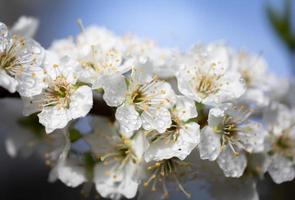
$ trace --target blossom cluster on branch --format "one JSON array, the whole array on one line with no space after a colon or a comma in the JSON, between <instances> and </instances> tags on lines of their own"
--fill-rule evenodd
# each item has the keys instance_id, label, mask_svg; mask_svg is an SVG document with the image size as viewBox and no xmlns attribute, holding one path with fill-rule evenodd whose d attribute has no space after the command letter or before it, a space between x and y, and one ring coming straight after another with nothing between
<instances>
[{"instance_id":1,"label":"blossom cluster on branch","mask_svg":"<svg viewBox=\"0 0 295 200\"><path fill-rule=\"evenodd\" d=\"M5 24L0 23L0 86L12 93L16 92L20 95L23 106L23 118L17 120L18 128L15 133L8 133L6 144L7 151L12 157L22 152L27 155L37 151L52 168L49 178L50 182L58 179L70 187L76 187L82 184L94 183L97 192L104 198L118 199L122 197L133 198L143 192L152 190L162 198L169 198L169 187L173 185L187 196L191 196L184 186L185 182L202 177L208 169L201 168L206 159L220 168L224 177L238 178L249 177L254 180L268 173L276 184L292 180L295 176L295 121L294 96L292 96L292 82L269 72L265 61L261 55L253 55L243 51L237 51L222 43L198 44L185 52L175 49L161 48L151 41L142 39L132 35L118 36L103 28L95 26L83 27L80 22L81 31L78 35L54 41L49 49L45 49L32 38L37 26L37 20L23 16L10 30ZM98 110L108 108L111 114L102 116L97 112L92 112L94 102L102 102Z\"/></svg>"}]
</instances>

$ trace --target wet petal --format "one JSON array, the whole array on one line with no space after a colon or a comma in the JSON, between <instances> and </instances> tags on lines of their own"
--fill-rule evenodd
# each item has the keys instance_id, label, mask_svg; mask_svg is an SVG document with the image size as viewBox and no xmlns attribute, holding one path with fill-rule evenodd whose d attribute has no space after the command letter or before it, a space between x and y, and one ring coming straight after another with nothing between
<instances>
[{"instance_id":1,"label":"wet petal","mask_svg":"<svg viewBox=\"0 0 295 200\"><path fill-rule=\"evenodd\" d=\"M117 108L115 116L117 117L115 118L119 121L121 132L122 130L122 134L127 134L131 133L135 130L138 130L141 126L142 123L138 112L136 111L134 106L132 105L125 105L125 104Z\"/></svg>"},{"instance_id":2,"label":"wet petal","mask_svg":"<svg viewBox=\"0 0 295 200\"><path fill-rule=\"evenodd\" d=\"M53 106L51 107L45 107L42 111L42 112L38 114L39 120L40 123L45 126L46 132L46 133L50 133L56 129L59 129L64 128L71 119L66 109L58 108Z\"/></svg>"},{"instance_id":3,"label":"wet petal","mask_svg":"<svg viewBox=\"0 0 295 200\"><path fill-rule=\"evenodd\" d=\"M270 164L268 168L268 171L270 175L275 183L279 184L284 182L293 180L295 176L295 171L293 161L292 163L289 159L277 154L276 154L270 159L272 159Z\"/></svg>"},{"instance_id":4,"label":"wet petal","mask_svg":"<svg viewBox=\"0 0 295 200\"><path fill-rule=\"evenodd\" d=\"M213 129L207 126L201 130L199 149L201 159L207 159L212 161L216 159L220 153L221 149L221 147L220 136L213 131Z\"/></svg>"},{"instance_id":5,"label":"wet petal","mask_svg":"<svg viewBox=\"0 0 295 200\"><path fill-rule=\"evenodd\" d=\"M182 160L184 160L198 144L200 139L199 125L195 123L190 123L185 126L185 127L181 129L178 137L176 141L171 141L159 140L153 143L151 143L149 147L145 153L145 161L148 162L152 160L159 161L159 160L168 159L173 157L177 157Z\"/></svg>"},{"instance_id":6,"label":"wet petal","mask_svg":"<svg viewBox=\"0 0 295 200\"><path fill-rule=\"evenodd\" d=\"M43 69L39 67L28 67L30 68L26 68L24 73L21 74L17 79L19 83L17 90L20 94L22 96L29 97L34 96L40 94L45 86L44 80L45 76Z\"/></svg>"},{"instance_id":7,"label":"wet petal","mask_svg":"<svg viewBox=\"0 0 295 200\"><path fill-rule=\"evenodd\" d=\"M254 152L256 153L260 152L264 150L264 146L265 138L267 134L266 130L261 126L261 124L254 122L250 122L240 127L241 130L242 131L237 133L237 137L238 137L242 144L244 149L250 153Z\"/></svg>"},{"instance_id":8,"label":"wet petal","mask_svg":"<svg viewBox=\"0 0 295 200\"><path fill-rule=\"evenodd\" d=\"M247 165L247 160L245 154L242 152L241 151L239 155L235 155L229 147L227 145L220 154L217 160L217 162L219 166L223 171L226 177L238 177L242 176L244 172Z\"/></svg>"},{"instance_id":9,"label":"wet petal","mask_svg":"<svg viewBox=\"0 0 295 200\"><path fill-rule=\"evenodd\" d=\"M39 106L39 101L41 101L42 97L42 95L36 95L38 96L30 97L22 97L23 107L23 115L27 116L40 111L43 109Z\"/></svg>"},{"instance_id":10,"label":"wet petal","mask_svg":"<svg viewBox=\"0 0 295 200\"><path fill-rule=\"evenodd\" d=\"M143 128L146 130L156 130L160 133L162 133L168 128L171 126L171 117L170 113L166 108L160 107L154 108L156 107L149 107L148 109L143 112L141 116L143 125Z\"/></svg>"},{"instance_id":11,"label":"wet petal","mask_svg":"<svg viewBox=\"0 0 295 200\"><path fill-rule=\"evenodd\" d=\"M183 121L186 121L192 118L194 118L198 116L198 114L195 106L195 102L193 100L186 98L188 97L181 96L177 96L176 108L176 112L179 119Z\"/></svg>"},{"instance_id":12,"label":"wet petal","mask_svg":"<svg viewBox=\"0 0 295 200\"><path fill-rule=\"evenodd\" d=\"M216 128L223 123L224 117L224 111L218 108L212 108L214 109L210 109L208 119L208 125L212 128Z\"/></svg>"},{"instance_id":13,"label":"wet petal","mask_svg":"<svg viewBox=\"0 0 295 200\"><path fill-rule=\"evenodd\" d=\"M69 160L61 160L57 165L54 170L50 175L51 181L53 180L53 176L54 176L60 180L66 185L69 187L76 187L87 181L84 168L78 165L78 163L73 162ZM54 173L56 174L51 174Z\"/></svg>"},{"instance_id":14,"label":"wet petal","mask_svg":"<svg viewBox=\"0 0 295 200\"><path fill-rule=\"evenodd\" d=\"M93 87L98 87L98 85L102 85L100 86L104 89L104 93L103 97L106 102L109 106L118 106L123 103L124 99L125 101L125 96L127 89L127 85L126 85L124 76L118 75L110 77L105 77L100 80L100 83L97 83L97 85Z\"/></svg>"},{"instance_id":15,"label":"wet petal","mask_svg":"<svg viewBox=\"0 0 295 200\"><path fill-rule=\"evenodd\" d=\"M69 112L71 113L71 117L74 119L81 117L83 117L87 115L92 107L93 103L93 97L91 88L87 86L81 86L72 94L70 103Z\"/></svg>"},{"instance_id":16,"label":"wet petal","mask_svg":"<svg viewBox=\"0 0 295 200\"><path fill-rule=\"evenodd\" d=\"M122 195L126 197L127 198L132 198L136 195L139 183L133 179L133 175L136 170L135 166L131 163L130 163L121 170L117 170L115 166L111 166L107 165L99 164L94 168L94 180L96 188L96 189L100 194L102 197L116 199L114 198L119 197Z\"/></svg>"},{"instance_id":17,"label":"wet petal","mask_svg":"<svg viewBox=\"0 0 295 200\"><path fill-rule=\"evenodd\" d=\"M16 81L15 79L11 77L5 72L1 70L0 71L0 86L1 86L6 89L11 93L14 93L15 92L18 85L17 79Z\"/></svg>"}]
</instances>

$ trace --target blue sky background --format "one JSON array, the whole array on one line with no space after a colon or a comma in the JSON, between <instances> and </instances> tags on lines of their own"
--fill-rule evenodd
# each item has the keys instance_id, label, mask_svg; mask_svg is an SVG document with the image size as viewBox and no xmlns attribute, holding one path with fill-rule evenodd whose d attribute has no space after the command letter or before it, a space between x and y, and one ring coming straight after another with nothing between
<instances>
[{"instance_id":1,"label":"blue sky background","mask_svg":"<svg viewBox=\"0 0 295 200\"><path fill-rule=\"evenodd\" d=\"M187 49L195 43L200 42L225 41L234 48L242 48L250 51L254 53L262 54L266 59L270 66L271 70L281 75L288 75L290 63L287 51L272 30L266 16L265 8L268 3L280 9L282 6L283 1L275 0L229 0L225 1L215 0L208 1L204 0L164 0L160 1L126 0L90 0L86 1L78 0L45 0L41 1L35 0L20 1L14 0L6 1L0 0L0 19L11 23L15 19L22 14L32 15L38 17L41 23L37 38L43 45L48 46L54 38L61 38L71 34L79 33L79 30L76 24L76 19L81 18L85 26L91 24L96 24L107 28L118 34L122 34L130 32L155 40L159 45L167 47L178 47L183 50Z\"/></svg>"}]
</instances>

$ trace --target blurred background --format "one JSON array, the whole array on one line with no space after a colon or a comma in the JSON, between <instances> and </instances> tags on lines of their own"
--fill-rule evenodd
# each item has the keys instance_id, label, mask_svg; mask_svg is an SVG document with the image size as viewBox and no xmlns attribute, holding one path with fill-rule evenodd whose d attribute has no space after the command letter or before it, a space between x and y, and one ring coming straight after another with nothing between
<instances>
[{"instance_id":1,"label":"blurred background","mask_svg":"<svg viewBox=\"0 0 295 200\"><path fill-rule=\"evenodd\" d=\"M240 48L265 56L271 71L281 76L289 76L292 72L292 63L295 59L294 52L294 45L295 19L295 3L291 4L278 0L247 0L243 1L231 0L224 1L216 0L163 0L159 1L129 0L122 1L116 0L34 0L0 0L0 21L10 26L22 15L34 16L40 20L40 25L35 39L47 48L54 39L62 38L80 32L76 22L78 18L82 19L84 26L95 24L106 27L117 34L133 33L146 38L150 38L163 47L177 47L184 51L197 42L224 41L234 48ZM80 199L80 190L65 188L62 183L51 184L47 183L48 170L40 161L33 157L29 159L12 159L7 156L3 144L5 135L9 130L1 128L1 120L0 123L0 199L6 200L27 199L72 199ZM268 180L258 186L262 188L260 193L261 199L289 199L295 184L289 183L274 187ZM192 196L198 199L211 199L197 189ZM2 117L8 113L0 112ZM272 196L275 191L279 196ZM183 198L180 196L173 199ZM272 188L271 193L268 189Z\"/></svg>"}]
</instances>

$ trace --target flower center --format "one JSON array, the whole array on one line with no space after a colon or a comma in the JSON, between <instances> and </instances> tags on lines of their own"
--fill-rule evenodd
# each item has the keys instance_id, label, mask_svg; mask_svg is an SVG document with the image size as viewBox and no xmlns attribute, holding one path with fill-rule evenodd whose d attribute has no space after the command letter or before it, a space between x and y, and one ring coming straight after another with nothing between
<instances>
[{"instance_id":1,"label":"flower center","mask_svg":"<svg viewBox=\"0 0 295 200\"><path fill-rule=\"evenodd\" d=\"M194 175L187 170L191 168L191 166L189 163L182 161L177 158L172 158L170 159L163 160L153 163L155 164L149 165L147 169L151 174L151 176L144 182L144 186L146 187L150 184L152 184L151 190L156 191L158 187L159 183L160 184L160 188L163 191L162 198L166 199L169 195L166 185L166 181L170 180L175 181L179 190L183 193L189 198L191 197L191 194L186 191L180 181L180 178L182 178L186 176L186 172L192 176Z\"/></svg>"},{"instance_id":2,"label":"flower center","mask_svg":"<svg viewBox=\"0 0 295 200\"><path fill-rule=\"evenodd\" d=\"M249 87L250 86L252 81L251 76L249 70L245 69L243 70L240 71L240 72L243 79L245 83L245 85Z\"/></svg>"},{"instance_id":3,"label":"flower center","mask_svg":"<svg viewBox=\"0 0 295 200\"><path fill-rule=\"evenodd\" d=\"M73 91L73 86L67 82L66 78L63 76L58 76L55 80L50 83L47 89L46 88L44 94L45 98L44 96L45 103L44 101L43 106L58 106L61 108L68 108L70 103L70 98Z\"/></svg>"},{"instance_id":4,"label":"flower center","mask_svg":"<svg viewBox=\"0 0 295 200\"><path fill-rule=\"evenodd\" d=\"M295 157L294 156L295 150L295 145L291 138L290 138L285 134L283 134L279 137L278 137L273 145L273 151L276 152L280 153L285 156L291 158Z\"/></svg>"},{"instance_id":5,"label":"flower center","mask_svg":"<svg viewBox=\"0 0 295 200\"><path fill-rule=\"evenodd\" d=\"M164 133L160 134L156 133L156 134L151 136L151 142L155 142L159 140L162 140L168 143L173 142L174 144L177 140L180 134L180 129L182 125L180 120L172 113L172 122L171 126L167 129L166 130Z\"/></svg>"},{"instance_id":6,"label":"flower center","mask_svg":"<svg viewBox=\"0 0 295 200\"><path fill-rule=\"evenodd\" d=\"M194 77L195 85L195 90L200 94L202 98L206 98L207 97L211 94L218 92L219 88L218 79L221 77L217 76L213 76L206 74L199 74Z\"/></svg>"},{"instance_id":7,"label":"flower center","mask_svg":"<svg viewBox=\"0 0 295 200\"><path fill-rule=\"evenodd\" d=\"M127 101L129 104L133 104L135 105L138 112L141 112L147 109L148 107L153 106L160 106L170 101L166 96L165 98L166 91L162 89L161 88L161 84L163 84L163 82L159 81L157 77L154 77L151 81L145 84L139 84L135 81L130 81L127 96Z\"/></svg>"},{"instance_id":8,"label":"flower center","mask_svg":"<svg viewBox=\"0 0 295 200\"><path fill-rule=\"evenodd\" d=\"M246 127L241 129L240 124L244 122L246 120L243 118L234 120L231 116L227 115L225 115L223 120L223 124L219 125L219 127L216 127L215 130L216 133L221 135L221 148L223 148L227 145L231 148L232 152L236 155L239 155L239 152L236 151L235 146L240 145L238 144L242 145L238 139L237 140L236 136L239 131L243 131L245 132L249 131Z\"/></svg>"},{"instance_id":9,"label":"flower center","mask_svg":"<svg viewBox=\"0 0 295 200\"><path fill-rule=\"evenodd\" d=\"M132 161L133 163L137 163L138 161L137 157L133 150L129 140L124 138L121 138L119 142L113 145L109 153L105 153L102 155L98 155L97 158L101 161L106 163L111 162L115 162L120 164L117 166L117 170L121 170L126 164L127 162Z\"/></svg>"},{"instance_id":10,"label":"flower center","mask_svg":"<svg viewBox=\"0 0 295 200\"><path fill-rule=\"evenodd\" d=\"M19 61L16 56L16 45L14 42L10 47L6 48L3 52L0 53L0 68L1 68L6 71L7 74L13 77L19 73L22 69Z\"/></svg>"}]
</instances>

